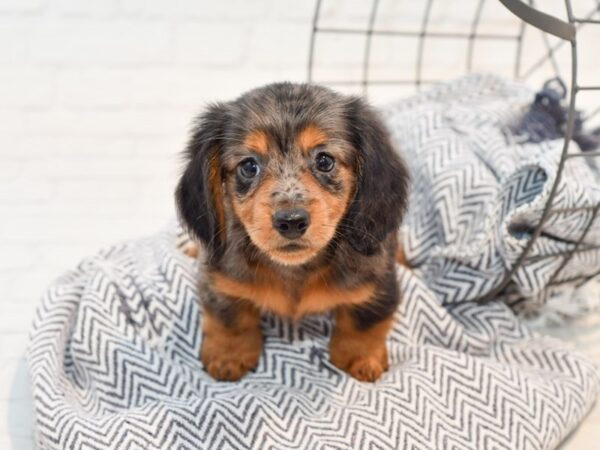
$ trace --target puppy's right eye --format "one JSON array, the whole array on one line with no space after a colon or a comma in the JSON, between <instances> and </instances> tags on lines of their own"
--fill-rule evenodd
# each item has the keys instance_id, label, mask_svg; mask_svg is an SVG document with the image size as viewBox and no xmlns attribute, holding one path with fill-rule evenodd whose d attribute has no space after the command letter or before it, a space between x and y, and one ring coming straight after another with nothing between
<instances>
[{"instance_id":1,"label":"puppy's right eye","mask_svg":"<svg viewBox=\"0 0 600 450\"><path fill-rule=\"evenodd\" d=\"M255 159L251 158L247 158L241 162L238 166L238 173L244 178L248 179L252 179L256 177L260 172L260 167L258 163Z\"/></svg>"}]
</instances>

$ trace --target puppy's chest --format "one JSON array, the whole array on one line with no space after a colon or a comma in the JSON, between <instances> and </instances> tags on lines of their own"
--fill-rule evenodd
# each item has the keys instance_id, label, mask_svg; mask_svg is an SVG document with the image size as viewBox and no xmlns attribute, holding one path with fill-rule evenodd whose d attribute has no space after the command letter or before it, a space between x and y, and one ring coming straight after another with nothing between
<instances>
[{"instance_id":1,"label":"puppy's chest","mask_svg":"<svg viewBox=\"0 0 600 450\"><path fill-rule=\"evenodd\" d=\"M343 304L358 304L366 302L375 294L375 283L368 282L350 286L345 286L336 281L325 269L310 275L303 279L297 280L284 279L273 273L258 271L256 276L251 279L245 280L236 279L220 272L214 272L210 274L213 290L227 296L251 301L261 309L268 310L282 316L296 318L311 314L323 313Z\"/></svg>"}]
</instances>

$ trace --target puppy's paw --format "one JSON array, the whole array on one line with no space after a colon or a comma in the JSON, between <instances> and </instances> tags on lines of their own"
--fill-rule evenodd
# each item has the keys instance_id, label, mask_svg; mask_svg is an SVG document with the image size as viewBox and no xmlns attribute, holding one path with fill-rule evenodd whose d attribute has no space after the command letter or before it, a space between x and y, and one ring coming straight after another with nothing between
<instances>
[{"instance_id":1,"label":"puppy's paw","mask_svg":"<svg viewBox=\"0 0 600 450\"><path fill-rule=\"evenodd\" d=\"M377 381L387 369L387 361L384 366L381 360L371 356L361 357L354 360L346 370L350 375L360 381L371 382Z\"/></svg>"},{"instance_id":2,"label":"puppy's paw","mask_svg":"<svg viewBox=\"0 0 600 450\"><path fill-rule=\"evenodd\" d=\"M387 353L385 346L375 349L367 354L356 353L351 350L354 346L341 345L337 342L333 342L330 349L332 363L337 367L343 370L356 379L360 381L373 382L379 379L381 376L389 367Z\"/></svg>"},{"instance_id":3,"label":"puppy's paw","mask_svg":"<svg viewBox=\"0 0 600 450\"><path fill-rule=\"evenodd\" d=\"M250 370L256 367L258 360L258 355L255 357L238 358L238 355L214 355L210 357L204 357L202 358L205 369L213 378L219 381L236 381L240 379Z\"/></svg>"},{"instance_id":4,"label":"puppy's paw","mask_svg":"<svg viewBox=\"0 0 600 450\"><path fill-rule=\"evenodd\" d=\"M205 370L215 379L221 381L236 381L240 379L249 371L257 366L261 351L261 345L253 345L254 339L245 340L239 339L215 339L206 335L203 344L201 357Z\"/></svg>"}]
</instances>

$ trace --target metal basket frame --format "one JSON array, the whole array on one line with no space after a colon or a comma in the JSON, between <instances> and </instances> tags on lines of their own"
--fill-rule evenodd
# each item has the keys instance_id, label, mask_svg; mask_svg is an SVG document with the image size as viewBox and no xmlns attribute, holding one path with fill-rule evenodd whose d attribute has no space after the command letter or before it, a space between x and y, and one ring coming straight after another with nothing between
<instances>
[{"instance_id":1,"label":"metal basket frame","mask_svg":"<svg viewBox=\"0 0 600 450\"><path fill-rule=\"evenodd\" d=\"M495 298L505 290L517 270L527 261L558 257L562 257L562 261L549 280L548 286L572 282L582 284L599 274L600 270L591 275L576 277L557 281L557 277L573 256L577 253L600 248L582 245L600 210L600 204L566 210L552 207L565 165L575 157L600 157L600 151L576 152L569 151L574 131L577 95L586 91L600 91L600 86L579 85L578 80L577 29L586 24L600 24L594 16L600 13L600 0L596 0L596 7L583 17L574 16L571 0L564 0L566 12L566 21L537 10L533 0L498 0L509 10L521 20L518 34L514 36L478 32L484 0L478 0L468 32L433 32L428 29L430 14L434 0L426 0L420 31L392 30L378 30L375 26L380 0L372 0L366 29L342 27L321 27L319 21L323 0L317 0L313 19L308 64L308 81L329 85L362 85L363 95L367 96L369 86L377 84L394 85L415 85L418 90L425 83L433 83L443 80L423 80L422 75L424 46L428 36L468 39L467 54L467 73L472 69L474 44L476 39L513 39L516 43L514 77L521 79L527 78L547 61L551 63L556 75L560 77L560 67L555 57L557 50L565 44L570 44L570 81L567 119L564 141L555 179L540 219L525 247L513 266L506 271L501 281L489 292L473 301L485 302ZM314 80L315 54L318 35L347 34L365 36L361 80ZM369 75L372 41L373 35L386 36L410 36L418 38L417 59L413 79L370 80ZM589 220L572 249L544 256L529 256L530 252L548 218L555 214L578 211L592 211ZM527 23L543 32L546 54L532 64L526 71L522 73L522 54L524 31ZM560 39L557 44L551 45L547 33ZM587 117L600 113L599 107Z\"/></svg>"}]
</instances>

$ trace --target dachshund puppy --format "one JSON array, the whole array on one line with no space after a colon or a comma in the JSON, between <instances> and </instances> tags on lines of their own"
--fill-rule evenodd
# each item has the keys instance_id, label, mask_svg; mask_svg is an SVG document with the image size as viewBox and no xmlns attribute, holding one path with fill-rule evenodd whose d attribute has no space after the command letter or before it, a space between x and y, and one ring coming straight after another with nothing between
<instances>
[{"instance_id":1,"label":"dachshund puppy","mask_svg":"<svg viewBox=\"0 0 600 450\"><path fill-rule=\"evenodd\" d=\"M196 121L186 152L187 165L177 188L176 197L180 218L191 234L203 244L200 286L204 311L201 359L207 372L217 380L237 380L257 365L263 342L260 325L260 313L266 311L296 319L306 315L333 311L336 324L330 344L330 356L333 364L359 380L374 381L388 368L388 359L385 341L399 300L395 269L398 229L407 201L408 175L405 165L393 148L386 130L374 111L360 98L344 96L316 85L280 83L253 90L231 102L214 104Z\"/></svg>"}]
</instances>

